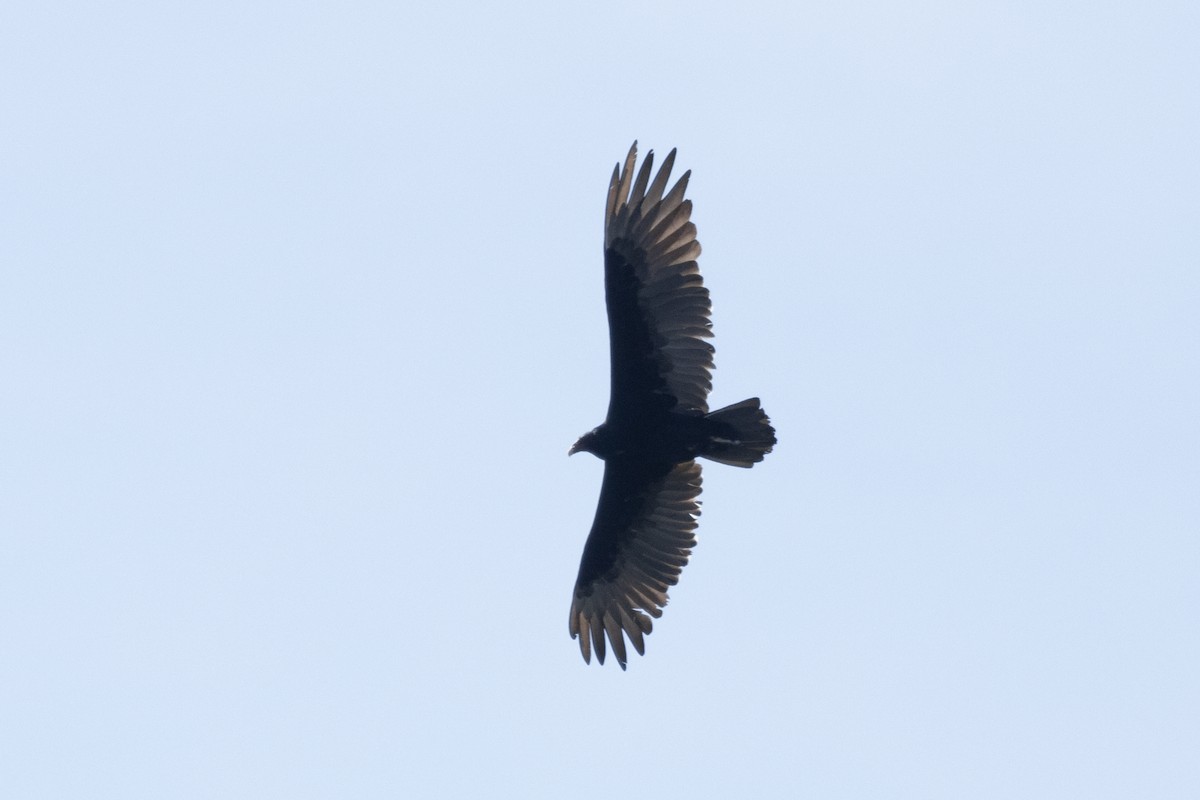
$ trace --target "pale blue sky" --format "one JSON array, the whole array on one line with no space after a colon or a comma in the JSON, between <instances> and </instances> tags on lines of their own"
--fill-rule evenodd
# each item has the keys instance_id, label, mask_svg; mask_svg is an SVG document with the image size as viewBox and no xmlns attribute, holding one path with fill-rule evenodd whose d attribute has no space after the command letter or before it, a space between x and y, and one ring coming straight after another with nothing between
<instances>
[{"instance_id":1,"label":"pale blue sky","mask_svg":"<svg viewBox=\"0 0 1200 800\"><path fill-rule=\"evenodd\" d=\"M1200 67L1195 3L870 3L513 5L357 3L13 3L0 10L0 779L10 798L436 797L1195 798L1200 789ZM587 668L566 631L570 592L599 487L601 462L565 450L604 416L608 376L600 249L608 174L634 139L688 168L717 338L714 407L759 394L780 432L778 450L751 472L707 464L699 545L641 659Z\"/></svg>"}]
</instances>

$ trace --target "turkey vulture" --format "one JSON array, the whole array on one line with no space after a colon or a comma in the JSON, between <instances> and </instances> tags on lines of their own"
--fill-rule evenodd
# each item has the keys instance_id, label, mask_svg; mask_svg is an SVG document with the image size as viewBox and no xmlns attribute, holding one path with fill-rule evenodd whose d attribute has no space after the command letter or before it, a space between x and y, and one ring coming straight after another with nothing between
<instances>
[{"instance_id":1,"label":"turkey vulture","mask_svg":"<svg viewBox=\"0 0 1200 800\"><path fill-rule=\"evenodd\" d=\"M694 547L702 476L696 457L747 468L762 460L776 442L775 433L757 397L709 413L707 400L713 368L709 295L695 261L701 250L691 218L692 202L684 198L690 171L665 193L676 153L672 150L651 182L653 152L648 154L634 179L637 148L635 141L622 165L616 165L609 187L605 216L605 282L611 358L610 402L605 422L579 439L568 453L588 451L605 461L604 476L594 522L584 547L570 611L569 628L572 638L578 637L584 661L590 663L593 648L601 665L606 655L605 635L623 671L627 662L625 636L639 654L644 654L644 639L667 602L668 587L675 584Z\"/></svg>"}]
</instances>

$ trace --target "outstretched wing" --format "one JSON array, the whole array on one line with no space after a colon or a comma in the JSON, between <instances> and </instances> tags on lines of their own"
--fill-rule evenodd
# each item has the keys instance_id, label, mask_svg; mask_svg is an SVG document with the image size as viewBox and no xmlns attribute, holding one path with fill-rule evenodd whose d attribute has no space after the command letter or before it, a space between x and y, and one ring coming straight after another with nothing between
<instances>
[{"instance_id":1,"label":"outstretched wing","mask_svg":"<svg viewBox=\"0 0 1200 800\"><path fill-rule=\"evenodd\" d=\"M611 390L608 422L627 416L642 416L648 411L674 408L707 411L714 348L705 340L711 337L710 299L695 262L701 251L694 224L689 221L693 203L683 198L691 172L686 172L664 197L676 153L672 149L651 183L653 152L648 154L634 180L632 172L636 159L636 141L621 168L615 168L608 192L605 225L606 293L610 336Z\"/></svg>"},{"instance_id":2,"label":"outstretched wing","mask_svg":"<svg viewBox=\"0 0 1200 800\"><path fill-rule=\"evenodd\" d=\"M603 484L593 526L585 545L570 612L569 627L572 638L579 637L583 657L589 664L593 648L601 665L606 655L605 635L623 670L627 661L625 636L639 654L644 654L644 636L652 632L652 617L660 617L668 599L668 588L676 584L696 542L695 531L700 510L697 498L701 490L701 468L694 460L671 466L649 466L612 458L606 462Z\"/></svg>"}]
</instances>

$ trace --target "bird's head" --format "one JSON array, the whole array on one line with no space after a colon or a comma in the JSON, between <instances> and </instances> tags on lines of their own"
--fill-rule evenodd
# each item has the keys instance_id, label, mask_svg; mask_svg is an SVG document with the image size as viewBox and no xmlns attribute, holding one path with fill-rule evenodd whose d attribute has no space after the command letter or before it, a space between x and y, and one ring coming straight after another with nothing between
<instances>
[{"instance_id":1,"label":"bird's head","mask_svg":"<svg viewBox=\"0 0 1200 800\"><path fill-rule=\"evenodd\" d=\"M568 452L569 456L581 452L590 452L594 454L598 454L601 434L600 428L596 428L580 437Z\"/></svg>"}]
</instances>

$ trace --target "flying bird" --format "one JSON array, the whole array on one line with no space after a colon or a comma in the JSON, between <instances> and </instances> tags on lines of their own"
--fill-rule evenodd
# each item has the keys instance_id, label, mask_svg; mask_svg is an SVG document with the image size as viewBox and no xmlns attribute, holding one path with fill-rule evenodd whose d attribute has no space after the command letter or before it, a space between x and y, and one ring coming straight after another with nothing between
<instances>
[{"instance_id":1,"label":"flying bird","mask_svg":"<svg viewBox=\"0 0 1200 800\"><path fill-rule=\"evenodd\" d=\"M695 544L702 471L696 457L749 469L776 444L775 432L756 397L710 412L708 406L713 358L709 295L696 264L701 250L691 216L692 202L684 198L690 170L666 191L676 154L672 149L651 181L653 152L648 154L634 178L637 150L635 141L622 165L615 166L609 187L605 215L605 283L611 359L610 401L605 422L579 439L568 453L591 452L606 462L595 518L583 552L570 610L569 629L589 664L593 650L603 665L607 639L623 671L627 665L626 637L638 653L644 655L644 639L668 602L668 588L676 584Z\"/></svg>"}]
</instances>

